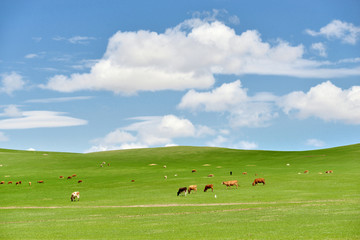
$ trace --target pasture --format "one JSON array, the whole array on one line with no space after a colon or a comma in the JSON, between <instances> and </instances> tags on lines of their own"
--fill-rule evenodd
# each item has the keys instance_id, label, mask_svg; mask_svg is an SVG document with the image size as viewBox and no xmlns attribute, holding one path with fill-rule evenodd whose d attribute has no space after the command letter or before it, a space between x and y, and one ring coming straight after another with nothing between
<instances>
[{"instance_id":1,"label":"pasture","mask_svg":"<svg viewBox=\"0 0 360 240\"><path fill-rule=\"evenodd\" d=\"M342 147L312 151L290 152L244 150L198 147L176 147L114 151L86 154L19 151L0 149L0 181L5 181L0 186L0 239L360 239L360 144ZM197 192L182 196L177 196L178 188L197 184ZM238 179L239 187L232 187L228 189L221 182ZM265 178L266 185L251 186L255 178ZM80 191L80 201L70 202L70 195L76 191ZM214 184L214 191L203 192L205 184ZM326 170L333 170L333 173L325 174ZM23 184L15 185L20 179ZM66 178L76 174L71 180ZM36 183L42 179L45 183ZM7 184L10 180L14 184Z\"/></svg>"}]
</instances>

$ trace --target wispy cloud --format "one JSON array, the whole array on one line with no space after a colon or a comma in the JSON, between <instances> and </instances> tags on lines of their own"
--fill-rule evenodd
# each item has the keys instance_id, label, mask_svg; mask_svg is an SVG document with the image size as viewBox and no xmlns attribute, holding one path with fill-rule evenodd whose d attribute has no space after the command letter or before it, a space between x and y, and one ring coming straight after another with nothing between
<instances>
[{"instance_id":1,"label":"wispy cloud","mask_svg":"<svg viewBox=\"0 0 360 240\"><path fill-rule=\"evenodd\" d=\"M309 139L306 141L306 145L312 146L315 147L324 147L325 145L326 144L322 141L317 139Z\"/></svg>"},{"instance_id":2,"label":"wispy cloud","mask_svg":"<svg viewBox=\"0 0 360 240\"><path fill-rule=\"evenodd\" d=\"M55 98L37 99L33 99L25 101L27 103L47 103L64 102L72 101L83 100L88 100L94 98L91 96L78 96L74 97L67 97Z\"/></svg>"},{"instance_id":3,"label":"wispy cloud","mask_svg":"<svg viewBox=\"0 0 360 240\"><path fill-rule=\"evenodd\" d=\"M95 37L81 36L76 36L68 38L57 36L58 37L54 37L53 40L58 41L66 41L72 44L87 44L91 42L89 41L96 40L96 38Z\"/></svg>"},{"instance_id":4,"label":"wispy cloud","mask_svg":"<svg viewBox=\"0 0 360 240\"><path fill-rule=\"evenodd\" d=\"M342 41L343 43L352 44L352 45L356 44L359 38L360 34L360 27L356 26L351 23L344 22L339 20L334 20L328 24L320 29L318 32L313 30L308 29L307 28L306 33L312 36L324 36L329 39L338 39Z\"/></svg>"},{"instance_id":5,"label":"wispy cloud","mask_svg":"<svg viewBox=\"0 0 360 240\"><path fill-rule=\"evenodd\" d=\"M318 52L319 55L323 57L327 57L326 47L323 43L319 42L317 43L315 43L311 45L311 49L312 49Z\"/></svg>"}]
</instances>

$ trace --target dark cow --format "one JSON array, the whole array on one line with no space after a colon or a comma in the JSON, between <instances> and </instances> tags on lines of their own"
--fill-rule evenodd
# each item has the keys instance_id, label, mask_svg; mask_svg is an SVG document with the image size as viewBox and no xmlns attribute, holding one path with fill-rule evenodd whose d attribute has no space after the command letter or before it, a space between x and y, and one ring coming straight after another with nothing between
<instances>
[{"instance_id":1,"label":"dark cow","mask_svg":"<svg viewBox=\"0 0 360 240\"><path fill-rule=\"evenodd\" d=\"M72 179L72 177L70 176L68 176L67 179Z\"/></svg>"},{"instance_id":2,"label":"dark cow","mask_svg":"<svg viewBox=\"0 0 360 240\"><path fill-rule=\"evenodd\" d=\"M264 186L265 184L265 179L263 178L257 178L257 180L256 178L252 184L254 186L258 184L259 183L263 183Z\"/></svg>"},{"instance_id":3,"label":"dark cow","mask_svg":"<svg viewBox=\"0 0 360 240\"><path fill-rule=\"evenodd\" d=\"M44 181L43 180L39 180L39 181L36 182L38 183L44 183Z\"/></svg>"},{"instance_id":4,"label":"dark cow","mask_svg":"<svg viewBox=\"0 0 360 240\"><path fill-rule=\"evenodd\" d=\"M2 181L1 180L0 184L4 184L6 182Z\"/></svg>"},{"instance_id":5,"label":"dark cow","mask_svg":"<svg viewBox=\"0 0 360 240\"><path fill-rule=\"evenodd\" d=\"M193 168L192 173L197 172L197 171L198 170L194 169Z\"/></svg>"},{"instance_id":6,"label":"dark cow","mask_svg":"<svg viewBox=\"0 0 360 240\"><path fill-rule=\"evenodd\" d=\"M213 184L209 184L205 186L204 191L205 193L208 189L212 189L212 193L213 191Z\"/></svg>"},{"instance_id":7,"label":"dark cow","mask_svg":"<svg viewBox=\"0 0 360 240\"><path fill-rule=\"evenodd\" d=\"M333 170L329 170L324 173L333 173Z\"/></svg>"},{"instance_id":8,"label":"dark cow","mask_svg":"<svg viewBox=\"0 0 360 240\"><path fill-rule=\"evenodd\" d=\"M186 197L187 187L181 187L183 188L179 188L177 193L177 197L178 196L182 193L184 192Z\"/></svg>"},{"instance_id":9,"label":"dark cow","mask_svg":"<svg viewBox=\"0 0 360 240\"><path fill-rule=\"evenodd\" d=\"M82 183L84 181L80 180L79 179L78 183Z\"/></svg>"}]
</instances>

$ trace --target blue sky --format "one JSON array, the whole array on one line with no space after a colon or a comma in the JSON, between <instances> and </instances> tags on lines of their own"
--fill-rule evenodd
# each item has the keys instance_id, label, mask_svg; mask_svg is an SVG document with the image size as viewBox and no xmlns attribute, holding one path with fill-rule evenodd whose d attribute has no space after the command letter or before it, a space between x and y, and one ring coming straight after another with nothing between
<instances>
[{"instance_id":1,"label":"blue sky","mask_svg":"<svg viewBox=\"0 0 360 240\"><path fill-rule=\"evenodd\" d=\"M273 1L269 0L235 1L226 0L170 1L44 1L23 1L5 0L0 2L0 148L74 152L88 152L121 149L183 145L224 147L242 149L287 150L302 150L324 148L360 143L360 3L356 1Z\"/></svg>"}]
</instances>

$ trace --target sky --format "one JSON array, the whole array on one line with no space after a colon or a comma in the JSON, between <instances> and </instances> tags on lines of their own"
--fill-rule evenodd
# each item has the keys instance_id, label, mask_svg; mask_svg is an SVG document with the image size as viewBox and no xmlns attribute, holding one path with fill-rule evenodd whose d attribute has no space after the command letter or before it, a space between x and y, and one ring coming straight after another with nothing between
<instances>
[{"instance_id":1,"label":"sky","mask_svg":"<svg viewBox=\"0 0 360 240\"><path fill-rule=\"evenodd\" d=\"M356 0L287 1L283 0L218 0L150 1L128 0L120 1L68 0L60 1L38 0L2 0L0 4L0 147L9 149L84 153L110 150L175 146L203 146L265 150L296 151L326 148L360 143L360 2Z\"/></svg>"}]
</instances>

